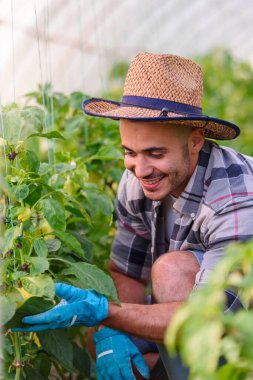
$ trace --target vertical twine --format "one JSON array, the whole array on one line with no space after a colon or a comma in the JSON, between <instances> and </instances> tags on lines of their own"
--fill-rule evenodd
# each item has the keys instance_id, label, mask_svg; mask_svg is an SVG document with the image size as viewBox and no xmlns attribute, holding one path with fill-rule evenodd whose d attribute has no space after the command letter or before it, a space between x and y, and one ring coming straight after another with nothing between
<instances>
[{"instance_id":1,"label":"vertical twine","mask_svg":"<svg viewBox=\"0 0 253 380\"><path fill-rule=\"evenodd\" d=\"M43 90L44 83L42 67L41 52L40 41L38 25L37 9L36 0L34 0L34 4L35 22L36 31L37 43L38 52L39 62L40 76L42 88L42 95L43 107L45 111L45 99L44 88ZM45 127L46 125L46 116L45 118Z\"/></svg>"},{"instance_id":2,"label":"vertical twine","mask_svg":"<svg viewBox=\"0 0 253 380\"><path fill-rule=\"evenodd\" d=\"M101 66L102 68L101 61L102 52L101 49L101 44L100 44L98 32L99 28L99 23L97 17L96 4L96 0L95 0L91 2L93 3L92 4L94 16L94 31L96 40L96 44L99 55L98 56L99 77L100 79L102 90L104 93L105 91L105 87L103 78L102 73Z\"/></svg>"},{"instance_id":3,"label":"vertical twine","mask_svg":"<svg viewBox=\"0 0 253 380\"><path fill-rule=\"evenodd\" d=\"M47 119L47 113L45 95L45 85L43 73L42 64L42 60L41 47L39 30L38 23L37 9L36 0L34 0L34 4L35 22L36 31L37 43L39 61L39 65L41 82L41 90L43 106L44 114L44 123L45 131L49 133L49 125ZM48 161L51 165L53 162L53 160L51 148L51 147L48 141ZM45 29L45 23L44 25L44 31Z\"/></svg>"},{"instance_id":4,"label":"vertical twine","mask_svg":"<svg viewBox=\"0 0 253 380\"><path fill-rule=\"evenodd\" d=\"M47 70L47 74L49 79L48 81L50 84L52 92L50 92L49 97L49 106L50 112L49 110L50 121L48 125L47 124L48 131L53 130L54 128L54 116L53 93L52 71L51 62L51 52L50 48L49 27L49 9L48 0L45 0L44 15L44 28L45 50L45 59ZM55 140L49 140L47 141L48 145L48 161L53 164L55 163L55 155L56 147Z\"/></svg>"},{"instance_id":5,"label":"vertical twine","mask_svg":"<svg viewBox=\"0 0 253 380\"><path fill-rule=\"evenodd\" d=\"M14 35L14 13L13 0L11 0L11 21L12 39L12 66L13 84L13 100L14 104L16 100L16 78L15 61L15 52Z\"/></svg>"},{"instance_id":6,"label":"vertical twine","mask_svg":"<svg viewBox=\"0 0 253 380\"><path fill-rule=\"evenodd\" d=\"M3 139L3 143L4 157L4 176L7 176L8 174L7 156L6 151L5 137L4 126L3 114L2 107L1 96L0 98L0 117L1 131Z\"/></svg>"},{"instance_id":7,"label":"vertical twine","mask_svg":"<svg viewBox=\"0 0 253 380\"><path fill-rule=\"evenodd\" d=\"M6 151L5 135L4 128L3 112L2 109L1 96L0 98L0 120L1 130L3 138L3 142L4 158L4 176L5 178L8 174L7 156ZM10 211L11 206L10 201L8 197L6 197L6 216L10 217L10 219L12 227L13 227L13 222ZM13 257L14 261L13 262L13 267L15 271L16 269L16 260L15 249ZM3 232L1 227L0 230L0 236L2 236ZM0 192L0 198L3 195L1 191Z\"/></svg>"},{"instance_id":8,"label":"vertical twine","mask_svg":"<svg viewBox=\"0 0 253 380\"><path fill-rule=\"evenodd\" d=\"M49 9L48 0L46 0L46 6L47 24L47 32L46 41L48 49L49 70L49 80L52 86L52 91L53 89L52 70L51 61L51 56L50 41L49 34L50 36L49 29L50 22ZM52 129L54 129L54 111L53 96L51 96L50 99L50 116ZM54 146L54 152L55 150L55 144ZM48 42L49 40L49 44Z\"/></svg>"},{"instance_id":9,"label":"vertical twine","mask_svg":"<svg viewBox=\"0 0 253 380\"><path fill-rule=\"evenodd\" d=\"M84 31L83 24L83 17L82 4L82 0L79 0L78 5L78 9L77 7L78 13L78 38L80 42L80 65L82 89L84 93L85 91L85 82L84 67L85 63L84 56L84 44L83 35L84 37L83 29Z\"/></svg>"}]
</instances>

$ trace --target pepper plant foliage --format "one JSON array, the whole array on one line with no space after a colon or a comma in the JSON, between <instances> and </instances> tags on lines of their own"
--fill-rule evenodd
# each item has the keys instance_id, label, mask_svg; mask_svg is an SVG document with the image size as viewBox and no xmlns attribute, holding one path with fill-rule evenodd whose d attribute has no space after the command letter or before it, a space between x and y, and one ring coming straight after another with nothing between
<instances>
[{"instance_id":1,"label":"pepper plant foliage","mask_svg":"<svg viewBox=\"0 0 253 380\"><path fill-rule=\"evenodd\" d=\"M175 315L167 331L165 340L168 350L172 353L179 351L185 363L190 369L190 380L204 379L209 380L250 380L253 376L253 350L252 345L253 333L252 329L253 321L253 314L252 310L253 298L253 241L243 244L232 244L227 248L226 255L217 266L208 283L200 290L196 291L182 308ZM232 289L238 293L245 308L234 313L226 312L224 289ZM219 363L224 364L219 367Z\"/></svg>"},{"instance_id":2,"label":"pepper plant foliage","mask_svg":"<svg viewBox=\"0 0 253 380\"><path fill-rule=\"evenodd\" d=\"M1 227L0 249L1 253L1 302L4 356L4 379L47 379L53 366L55 378L64 378L64 374L78 373L79 379L89 378L89 359L84 346L76 343L84 340L82 329L60 330L24 334L9 332L11 327L20 326L22 317L44 311L57 303L54 292L54 282L64 282L85 289L93 289L118 302L117 295L112 279L95 264L104 264L114 232L113 213L113 201L121 171L118 161L122 159L122 155L117 146L117 125L112 123L102 123L98 120L85 118L81 110L81 104L85 96L81 93L74 93L69 96L59 93L53 93L49 84L28 95L29 100L36 100L37 106L27 105L23 107L13 104L2 109L0 122L1 190L0 205Z\"/></svg>"},{"instance_id":3,"label":"pepper plant foliage","mask_svg":"<svg viewBox=\"0 0 253 380\"><path fill-rule=\"evenodd\" d=\"M253 72L252 65L248 62L242 61L236 58L228 51L221 49L215 49L215 50L203 56L196 58L203 70L204 80L204 91L203 106L204 114L213 116L230 121L238 125L241 129L241 134L237 139L229 141L222 141L222 145L227 145L245 154L253 155L253 134L252 127L253 109L252 105L253 97Z\"/></svg>"}]
</instances>

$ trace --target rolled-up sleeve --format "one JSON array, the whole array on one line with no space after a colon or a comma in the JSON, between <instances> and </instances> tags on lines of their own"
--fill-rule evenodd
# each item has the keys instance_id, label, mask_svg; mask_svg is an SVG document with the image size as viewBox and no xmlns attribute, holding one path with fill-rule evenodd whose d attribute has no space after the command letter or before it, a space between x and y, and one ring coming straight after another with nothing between
<instances>
[{"instance_id":1,"label":"rolled-up sleeve","mask_svg":"<svg viewBox=\"0 0 253 380\"><path fill-rule=\"evenodd\" d=\"M201 266L196 278L195 289L205 284L216 265L225 254L225 248L229 243L236 242L244 242L252 238L253 234L253 199L250 197L238 197L233 197L220 209L214 209L209 206L209 212L205 222L203 223L201 228L204 243L206 248Z\"/></svg>"}]
</instances>

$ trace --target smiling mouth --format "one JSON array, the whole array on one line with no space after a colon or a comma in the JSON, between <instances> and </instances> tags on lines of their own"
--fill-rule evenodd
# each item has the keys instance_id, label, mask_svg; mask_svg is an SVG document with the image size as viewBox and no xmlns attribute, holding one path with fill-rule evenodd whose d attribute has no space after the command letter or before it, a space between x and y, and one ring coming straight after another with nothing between
<instances>
[{"instance_id":1,"label":"smiling mouth","mask_svg":"<svg viewBox=\"0 0 253 380\"><path fill-rule=\"evenodd\" d=\"M144 186L146 185L148 186L157 184L164 178L163 174L162 176L159 176L159 177L148 180L149 179L141 179L141 181Z\"/></svg>"},{"instance_id":2,"label":"smiling mouth","mask_svg":"<svg viewBox=\"0 0 253 380\"><path fill-rule=\"evenodd\" d=\"M140 181L149 185L153 185L158 182L162 180L161 179L165 176L162 175L162 176L150 179L143 179Z\"/></svg>"}]
</instances>

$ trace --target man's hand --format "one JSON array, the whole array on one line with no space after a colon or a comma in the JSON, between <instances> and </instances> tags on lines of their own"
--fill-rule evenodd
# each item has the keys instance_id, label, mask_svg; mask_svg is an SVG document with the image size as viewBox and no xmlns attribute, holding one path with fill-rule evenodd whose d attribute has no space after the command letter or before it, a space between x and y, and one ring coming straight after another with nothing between
<instances>
[{"instance_id":1,"label":"man's hand","mask_svg":"<svg viewBox=\"0 0 253 380\"><path fill-rule=\"evenodd\" d=\"M98 380L134 380L135 378L132 369L131 360L134 365L142 376L147 379L149 378L149 369L143 359L141 354L130 338L130 337L118 331L106 327L94 334L93 339L96 346L96 372Z\"/></svg>"},{"instance_id":2,"label":"man's hand","mask_svg":"<svg viewBox=\"0 0 253 380\"><path fill-rule=\"evenodd\" d=\"M61 298L61 302L56 306L50 310L36 315L24 317L22 322L33 326L26 328L15 328L11 331L28 332L34 331L33 332L53 329L70 327L71 326L96 326L101 323L104 319L108 317L108 301L103 295L91 290L84 290L62 283L55 283L55 294Z\"/></svg>"}]
</instances>

